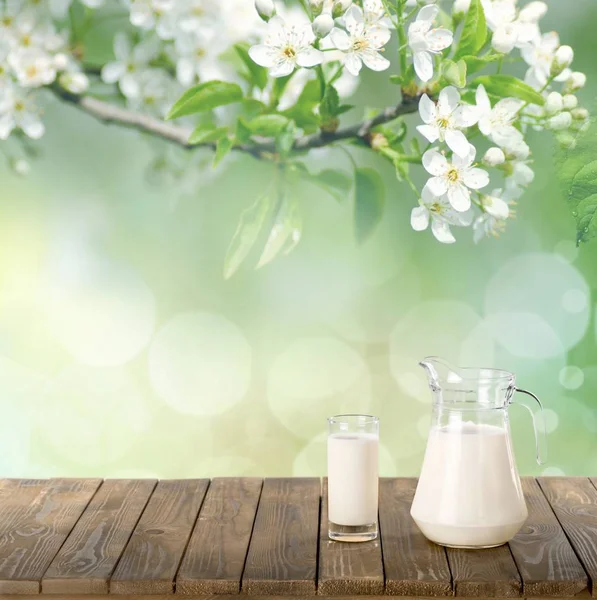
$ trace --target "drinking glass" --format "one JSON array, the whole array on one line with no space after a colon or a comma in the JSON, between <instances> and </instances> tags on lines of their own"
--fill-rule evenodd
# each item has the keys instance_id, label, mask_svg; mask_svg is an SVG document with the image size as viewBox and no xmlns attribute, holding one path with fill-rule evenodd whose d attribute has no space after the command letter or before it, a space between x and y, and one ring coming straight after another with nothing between
<instances>
[{"instance_id":1,"label":"drinking glass","mask_svg":"<svg viewBox=\"0 0 597 600\"><path fill-rule=\"evenodd\" d=\"M370 415L346 414L328 418L328 526L329 538L336 541L353 542L367 541L376 539L378 532L378 470L379 418Z\"/></svg>"}]
</instances>

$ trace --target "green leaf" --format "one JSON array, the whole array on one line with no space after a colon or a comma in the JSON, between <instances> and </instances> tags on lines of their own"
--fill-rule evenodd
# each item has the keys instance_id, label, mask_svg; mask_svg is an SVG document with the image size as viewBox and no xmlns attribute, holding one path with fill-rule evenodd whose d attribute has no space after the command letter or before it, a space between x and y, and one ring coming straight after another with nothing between
<instances>
[{"instance_id":1,"label":"green leaf","mask_svg":"<svg viewBox=\"0 0 597 600\"><path fill-rule=\"evenodd\" d=\"M579 134L571 147L559 151L556 158L557 171L564 194L576 223L577 231L577 243L585 242L597 236L597 159L595 159L595 148L597 144L597 121L593 120L588 127Z\"/></svg>"},{"instance_id":2,"label":"green leaf","mask_svg":"<svg viewBox=\"0 0 597 600\"><path fill-rule=\"evenodd\" d=\"M238 118L237 120L235 133L236 143L243 144L248 142L252 134L251 129L243 118Z\"/></svg>"},{"instance_id":3,"label":"green leaf","mask_svg":"<svg viewBox=\"0 0 597 600\"><path fill-rule=\"evenodd\" d=\"M281 97L289 81L293 77L294 73L287 76L274 78L271 94L271 106L275 108L278 104Z\"/></svg>"},{"instance_id":4,"label":"green leaf","mask_svg":"<svg viewBox=\"0 0 597 600\"><path fill-rule=\"evenodd\" d=\"M266 87L268 80L268 73L266 68L259 65L252 60L248 53L249 46L244 44L236 44L234 48L237 54L247 69L246 79L255 86L262 90Z\"/></svg>"},{"instance_id":5,"label":"green leaf","mask_svg":"<svg viewBox=\"0 0 597 600\"><path fill-rule=\"evenodd\" d=\"M488 93L502 98L509 97L517 98L532 104L543 105L545 100L542 95L531 87L515 77L510 75L498 74L494 75L487 75L478 77L470 83L470 87L475 88L482 83Z\"/></svg>"},{"instance_id":6,"label":"green leaf","mask_svg":"<svg viewBox=\"0 0 597 600\"><path fill-rule=\"evenodd\" d=\"M481 70L491 63L496 62L501 58L500 55L492 54L482 56L465 56L461 59L466 63L468 75Z\"/></svg>"},{"instance_id":7,"label":"green leaf","mask_svg":"<svg viewBox=\"0 0 597 600\"><path fill-rule=\"evenodd\" d=\"M281 201L269 235L256 268L260 268L268 264L275 259L278 254L282 252L287 255L298 243L302 234L302 218L296 200L285 195Z\"/></svg>"},{"instance_id":8,"label":"green leaf","mask_svg":"<svg viewBox=\"0 0 597 600\"><path fill-rule=\"evenodd\" d=\"M319 115L315 113L315 109L320 102L320 83L316 80L310 80L304 87L296 103L288 109L281 113L290 119L294 120L297 126L305 130L305 133L311 133L315 131L319 128Z\"/></svg>"},{"instance_id":9,"label":"green leaf","mask_svg":"<svg viewBox=\"0 0 597 600\"><path fill-rule=\"evenodd\" d=\"M462 31L456 51L454 55L454 60L458 60L464 56L471 55L476 55L483 46L487 35L487 29L484 11L480 0L472 0L465 19Z\"/></svg>"},{"instance_id":10,"label":"green leaf","mask_svg":"<svg viewBox=\"0 0 597 600\"><path fill-rule=\"evenodd\" d=\"M353 183L352 179L346 172L333 169L325 169L312 176L310 180L315 184L321 187L339 202L344 202L348 196Z\"/></svg>"},{"instance_id":11,"label":"green leaf","mask_svg":"<svg viewBox=\"0 0 597 600\"><path fill-rule=\"evenodd\" d=\"M222 137L217 142L215 154L213 164L214 167L218 165L221 161L231 150L233 146L233 140L228 137Z\"/></svg>"},{"instance_id":12,"label":"green leaf","mask_svg":"<svg viewBox=\"0 0 597 600\"><path fill-rule=\"evenodd\" d=\"M445 59L441 64L441 75L446 81L446 82L459 88L463 88L466 84L467 66L463 60L459 60L457 63L449 59Z\"/></svg>"},{"instance_id":13,"label":"green leaf","mask_svg":"<svg viewBox=\"0 0 597 600\"><path fill-rule=\"evenodd\" d=\"M319 111L322 122L328 121L333 118L338 114L338 110L340 106L340 101L338 91L332 86L327 85L323 98L320 105Z\"/></svg>"},{"instance_id":14,"label":"green leaf","mask_svg":"<svg viewBox=\"0 0 597 600\"><path fill-rule=\"evenodd\" d=\"M289 119L283 115L275 114L269 115L261 115L250 121L247 125L253 135L257 135L265 137L274 137L280 133L289 123Z\"/></svg>"},{"instance_id":15,"label":"green leaf","mask_svg":"<svg viewBox=\"0 0 597 600\"><path fill-rule=\"evenodd\" d=\"M167 120L197 113L211 110L217 107L237 102L243 99L243 93L241 88L237 84L215 80L202 83L187 90L171 108L166 118Z\"/></svg>"},{"instance_id":16,"label":"green leaf","mask_svg":"<svg viewBox=\"0 0 597 600\"><path fill-rule=\"evenodd\" d=\"M189 137L188 143L192 145L205 143L214 142L227 135L228 131L227 127L216 127L211 124L207 125L200 125L193 131Z\"/></svg>"},{"instance_id":17,"label":"green leaf","mask_svg":"<svg viewBox=\"0 0 597 600\"><path fill-rule=\"evenodd\" d=\"M294 144L296 136L296 124L292 121L288 121L284 128L276 135L276 149L283 159L289 154Z\"/></svg>"},{"instance_id":18,"label":"green leaf","mask_svg":"<svg viewBox=\"0 0 597 600\"><path fill-rule=\"evenodd\" d=\"M266 221L272 209L273 200L271 195L267 194L262 196L251 206L242 213L240 220L227 252L224 264L224 278L229 279L237 270L244 261L257 240L260 232Z\"/></svg>"},{"instance_id":19,"label":"green leaf","mask_svg":"<svg viewBox=\"0 0 597 600\"><path fill-rule=\"evenodd\" d=\"M378 172L370 168L357 168L355 171L355 202L354 206L355 236L358 243L362 243L370 237L380 220L383 214L385 202L385 187L382 179Z\"/></svg>"}]
</instances>

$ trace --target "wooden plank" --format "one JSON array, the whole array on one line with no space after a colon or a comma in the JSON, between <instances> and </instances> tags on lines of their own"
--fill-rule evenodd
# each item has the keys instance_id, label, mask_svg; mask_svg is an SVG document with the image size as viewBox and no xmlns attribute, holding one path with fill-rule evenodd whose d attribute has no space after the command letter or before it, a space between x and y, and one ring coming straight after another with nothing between
<instances>
[{"instance_id":1,"label":"wooden plank","mask_svg":"<svg viewBox=\"0 0 597 600\"><path fill-rule=\"evenodd\" d=\"M522 578L523 596L527 597L548 596L573 596L587 589L588 578L555 515L536 481L532 478L522 478L522 486L529 513L528 519L522 529L509 543L510 548Z\"/></svg>"},{"instance_id":2,"label":"wooden plank","mask_svg":"<svg viewBox=\"0 0 597 600\"><path fill-rule=\"evenodd\" d=\"M508 546L504 545L499 547L479 550L470 550L450 548L446 549L449 564L453 580L454 594L458 596L493 598L504 598L519 597L521 593L521 581L519 573Z\"/></svg>"},{"instance_id":3,"label":"wooden plank","mask_svg":"<svg viewBox=\"0 0 597 600\"><path fill-rule=\"evenodd\" d=\"M379 595L384 593L384 574L380 539L366 543L344 543L331 541L328 536L328 499L327 478L324 478L321 503L320 536L319 557L318 594L331 596L346 595Z\"/></svg>"},{"instance_id":4,"label":"wooden plank","mask_svg":"<svg viewBox=\"0 0 597 600\"><path fill-rule=\"evenodd\" d=\"M386 594L404 596L423 596L432 597L452 595L451 576L444 548L428 541L420 531L410 516L410 510L417 482L415 478L380 478L380 500L379 513L381 536L386 583Z\"/></svg>"},{"instance_id":5,"label":"wooden plank","mask_svg":"<svg viewBox=\"0 0 597 600\"><path fill-rule=\"evenodd\" d=\"M110 580L109 590L113 594L170 594L174 592L174 579L185 549L188 542L209 484L209 479L191 479L187 480L165 480L159 482L130 539Z\"/></svg>"},{"instance_id":6,"label":"wooden plank","mask_svg":"<svg viewBox=\"0 0 597 600\"><path fill-rule=\"evenodd\" d=\"M101 483L99 479L76 480L72 479L53 479L51 480L3 480L0 485L0 594L39 594L41 578Z\"/></svg>"},{"instance_id":7,"label":"wooden plank","mask_svg":"<svg viewBox=\"0 0 597 600\"><path fill-rule=\"evenodd\" d=\"M141 515L156 484L155 480L106 480L94 497L51 564L42 580L42 593L95 594L108 593L110 577Z\"/></svg>"},{"instance_id":8,"label":"wooden plank","mask_svg":"<svg viewBox=\"0 0 597 600\"><path fill-rule=\"evenodd\" d=\"M223 594L236 594L240 592L242 574L261 492L262 480L253 478L217 478L212 481L176 578L176 593L196 595Z\"/></svg>"},{"instance_id":9,"label":"wooden plank","mask_svg":"<svg viewBox=\"0 0 597 600\"><path fill-rule=\"evenodd\" d=\"M588 478L564 477L540 477L538 481L547 499L550 504L592 583L592 596L597 598L597 587L594 583L597 579L597 490Z\"/></svg>"},{"instance_id":10,"label":"wooden plank","mask_svg":"<svg viewBox=\"0 0 597 600\"><path fill-rule=\"evenodd\" d=\"M321 483L319 479L310 478L265 479L255 522L253 534L250 542L242 584L243 592L250 594L281 595L313 595L316 591L317 556Z\"/></svg>"}]
</instances>

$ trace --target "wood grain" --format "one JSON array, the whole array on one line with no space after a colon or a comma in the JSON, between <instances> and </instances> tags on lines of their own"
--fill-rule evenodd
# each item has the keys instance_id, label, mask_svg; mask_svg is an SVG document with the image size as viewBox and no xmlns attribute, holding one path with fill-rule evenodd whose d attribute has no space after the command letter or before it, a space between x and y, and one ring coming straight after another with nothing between
<instances>
[{"instance_id":1,"label":"wood grain","mask_svg":"<svg viewBox=\"0 0 597 600\"><path fill-rule=\"evenodd\" d=\"M263 483L261 479L249 478L217 478L212 481L176 578L176 592L180 594L205 595L214 594L231 594L240 593L241 579Z\"/></svg>"},{"instance_id":2,"label":"wood grain","mask_svg":"<svg viewBox=\"0 0 597 600\"><path fill-rule=\"evenodd\" d=\"M100 479L86 480L60 479L51 480L3 480L0 485L0 594L24 594L39 593L42 576L101 483Z\"/></svg>"},{"instance_id":3,"label":"wood grain","mask_svg":"<svg viewBox=\"0 0 597 600\"><path fill-rule=\"evenodd\" d=\"M427 541L410 516L410 509L418 480L411 478L381 478L380 483L380 499L379 514L387 594L403 596L445 596L452 595L451 576L444 548Z\"/></svg>"},{"instance_id":4,"label":"wood grain","mask_svg":"<svg viewBox=\"0 0 597 600\"><path fill-rule=\"evenodd\" d=\"M479 550L471 550L447 548L447 555L453 580L454 592L456 596L499 598L519 597L521 593L521 579L508 545L495 548Z\"/></svg>"},{"instance_id":5,"label":"wood grain","mask_svg":"<svg viewBox=\"0 0 597 600\"><path fill-rule=\"evenodd\" d=\"M191 479L187 480L165 480L158 483L121 557L117 567L110 580L109 590L113 594L166 594L174 592L174 579L195 523L209 484L209 479Z\"/></svg>"},{"instance_id":6,"label":"wood grain","mask_svg":"<svg viewBox=\"0 0 597 600\"><path fill-rule=\"evenodd\" d=\"M536 481L531 478L522 478L522 485L529 514L527 521L521 530L509 543L510 548L522 578L523 596L527 597L548 596L573 596L587 589L588 579L555 515Z\"/></svg>"},{"instance_id":7,"label":"wood grain","mask_svg":"<svg viewBox=\"0 0 597 600\"><path fill-rule=\"evenodd\" d=\"M258 509L242 582L242 590L249 594L282 595L313 595L316 591L317 556L321 483L319 479L310 478L265 479Z\"/></svg>"},{"instance_id":8,"label":"wood grain","mask_svg":"<svg viewBox=\"0 0 597 600\"><path fill-rule=\"evenodd\" d=\"M100 488L61 548L42 579L42 593L93 594L108 593L110 577L141 515L156 484L155 480L106 480Z\"/></svg>"},{"instance_id":9,"label":"wood grain","mask_svg":"<svg viewBox=\"0 0 597 600\"><path fill-rule=\"evenodd\" d=\"M321 505L319 557L318 594L331 596L346 595L376 595L383 594L384 588L384 574L380 539L365 543L345 543L331 541L328 536L328 506L327 477L323 482Z\"/></svg>"},{"instance_id":10,"label":"wood grain","mask_svg":"<svg viewBox=\"0 0 597 600\"><path fill-rule=\"evenodd\" d=\"M584 568L593 583L592 588L592 596L597 598L597 586L593 584L597 579L597 491L588 478L558 477L542 477L537 480L551 506Z\"/></svg>"}]
</instances>

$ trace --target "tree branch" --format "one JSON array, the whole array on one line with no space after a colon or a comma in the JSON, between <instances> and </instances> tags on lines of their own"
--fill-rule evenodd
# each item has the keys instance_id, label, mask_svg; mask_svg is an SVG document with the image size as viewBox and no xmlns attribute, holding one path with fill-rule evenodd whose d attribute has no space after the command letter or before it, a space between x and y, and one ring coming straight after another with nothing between
<instances>
[{"instance_id":1,"label":"tree branch","mask_svg":"<svg viewBox=\"0 0 597 600\"><path fill-rule=\"evenodd\" d=\"M206 148L215 149L214 143L189 144L188 140L192 130L187 128L170 124L153 117L128 110L92 97L73 94L56 85L50 88L58 98L77 107L82 111L107 124L115 124L159 137L186 149ZM323 147L344 139L359 139L368 144L372 129L378 125L391 121L402 115L417 111L419 97L404 96L398 105L384 109L379 115L354 125L339 129L333 132L320 132L298 138L293 146L295 150L304 151L314 148ZM275 152L275 145L270 142L258 142L252 145L238 145L233 149L246 152L256 157Z\"/></svg>"}]
</instances>

